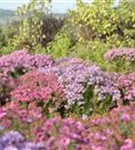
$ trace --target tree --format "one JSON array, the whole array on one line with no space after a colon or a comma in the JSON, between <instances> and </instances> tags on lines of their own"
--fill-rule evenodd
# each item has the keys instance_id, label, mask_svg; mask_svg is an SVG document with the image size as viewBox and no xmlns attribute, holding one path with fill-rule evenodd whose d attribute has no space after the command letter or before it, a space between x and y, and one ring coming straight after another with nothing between
<instances>
[{"instance_id":1,"label":"tree","mask_svg":"<svg viewBox=\"0 0 135 150\"><path fill-rule=\"evenodd\" d=\"M31 50L34 48L35 48L42 43L43 39L46 38L46 34L45 36L42 31L43 21L43 17L45 13L48 13L50 0L32 0L27 4L25 4L17 9L17 15L19 15L21 19L20 27L19 29L19 33L15 38L14 43L16 46L17 47L25 48Z\"/></svg>"}]
</instances>

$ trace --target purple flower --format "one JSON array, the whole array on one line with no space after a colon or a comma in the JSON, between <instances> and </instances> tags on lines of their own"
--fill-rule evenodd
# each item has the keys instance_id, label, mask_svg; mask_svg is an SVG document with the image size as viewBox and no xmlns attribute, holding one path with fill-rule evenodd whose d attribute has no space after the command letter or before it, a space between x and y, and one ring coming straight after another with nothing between
<instances>
[{"instance_id":1,"label":"purple flower","mask_svg":"<svg viewBox=\"0 0 135 150\"><path fill-rule=\"evenodd\" d=\"M99 99L97 100L104 100L109 96L111 97L113 101L118 100L119 100L121 96L120 91L116 88L114 83L109 75L101 70L100 68L94 65L90 65L83 62L79 63L74 63L68 64L68 62L66 63L69 65L60 65L60 63L54 67L52 67L45 69L39 70L42 72L46 72L44 73L51 72L55 73L58 77L59 81L64 87L64 91L66 95L67 103L67 104L66 108L70 108L73 104L78 103L76 104L80 105L84 104L84 98L85 100L84 94L88 91L89 87L94 95Z\"/></svg>"},{"instance_id":2,"label":"purple flower","mask_svg":"<svg viewBox=\"0 0 135 150\"><path fill-rule=\"evenodd\" d=\"M1 139L0 142L4 144L11 144L20 142L24 141L25 138L22 136L23 135L16 131L10 131L6 133L5 134Z\"/></svg>"},{"instance_id":3,"label":"purple flower","mask_svg":"<svg viewBox=\"0 0 135 150\"><path fill-rule=\"evenodd\" d=\"M104 56L107 61L111 61L120 60L118 59L122 60L126 60L130 62L134 62L135 60L135 49L133 48L125 48L121 49L112 49L108 51L107 50L107 54L106 52Z\"/></svg>"},{"instance_id":4,"label":"purple flower","mask_svg":"<svg viewBox=\"0 0 135 150\"><path fill-rule=\"evenodd\" d=\"M50 57L52 56L47 55L43 55L39 54L31 55L33 54L28 53L28 51L24 50L18 50L20 51L16 51L8 55L0 57L0 70L6 74L10 72L17 72L15 71L23 72L27 72L25 71L39 68L45 68L53 65L54 64L54 60Z\"/></svg>"},{"instance_id":5,"label":"purple flower","mask_svg":"<svg viewBox=\"0 0 135 150\"><path fill-rule=\"evenodd\" d=\"M124 144L121 146L120 150L134 150L135 149L135 145L131 139L126 139Z\"/></svg>"},{"instance_id":6,"label":"purple flower","mask_svg":"<svg viewBox=\"0 0 135 150\"><path fill-rule=\"evenodd\" d=\"M0 137L0 150L38 150L40 149L47 150L47 148L44 143L36 143L31 141L27 141L23 135L16 131L10 131L8 132L7 132L3 135Z\"/></svg>"}]
</instances>

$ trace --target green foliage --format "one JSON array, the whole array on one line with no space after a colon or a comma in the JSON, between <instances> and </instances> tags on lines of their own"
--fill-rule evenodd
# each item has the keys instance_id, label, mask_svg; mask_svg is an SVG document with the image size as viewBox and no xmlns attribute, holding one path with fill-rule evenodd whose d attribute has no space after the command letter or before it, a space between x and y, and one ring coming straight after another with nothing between
<instances>
[{"instance_id":1,"label":"green foliage","mask_svg":"<svg viewBox=\"0 0 135 150\"><path fill-rule=\"evenodd\" d=\"M0 49L0 56L5 55L11 53L15 50L15 47L12 45L7 45L7 46Z\"/></svg>"},{"instance_id":2,"label":"green foliage","mask_svg":"<svg viewBox=\"0 0 135 150\"><path fill-rule=\"evenodd\" d=\"M39 0L41 1L36 0L32 0L27 4L22 6L17 9L17 14L20 19L19 21L13 21L10 23L6 23L5 28L3 25L0 31L0 54L6 54L11 52L16 49L20 49L25 48L35 53L46 53L45 46L46 48L47 43L53 40L55 35L62 27L66 16L58 14L52 14L48 13L49 2L51 1L47 0Z\"/></svg>"},{"instance_id":3,"label":"green foliage","mask_svg":"<svg viewBox=\"0 0 135 150\"><path fill-rule=\"evenodd\" d=\"M47 13L47 8L49 1L47 0L31 0L29 3L22 6L18 8L17 13L19 15L21 19L21 23L19 29L19 33L16 37L14 41L15 46L18 47L26 48L31 50L39 44L43 42L41 41L46 38L46 34L45 36L42 32L43 21L43 17L46 10Z\"/></svg>"},{"instance_id":4,"label":"green foliage","mask_svg":"<svg viewBox=\"0 0 135 150\"><path fill-rule=\"evenodd\" d=\"M17 34L18 28L18 23L14 22L13 25L6 25L5 29L4 27L1 27L0 30L0 55L8 54L9 53L13 51L14 49L15 51L15 48L13 44L12 44L14 36Z\"/></svg>"},{"instance_id":5,"label":"green foliage","mask_svg":"<svg viewBox=\"0 0 135 150\"><path fill-rule=\"evenodd\" d=\"M78 115L79 116L84 114L88 116L93 115L99 114L103 114L109 111L109 109L110 111L112 107L116 106L116 103L113 101L112 100L110 96L106 97L107 98L103 101L99 101L99 100L93 92L93 88L92 86L88 86L88 90L84 93L85 101L85 103L80 106L79 107L76 103L72 109L72 113L74 113Z\"/></svg>"},{"instance_id":6,"label":"green foliage","mask_svg":"<svg viewBox=\"0 0 135 150\"><path fill-rule=\"evenodd\" d=\"M135 15L134 11L135 7L135 4L131 1L122 0L116 8L115 4L116 0L105 0L99 1L101 0L96 0L91 4L86 4L80 1L78 1L77 9L70 12L71 23L75 26L79 26L78 33L78 40L80 41L93 40L100 40L108 44L112 47L117 46L126 46L131 45L131 40L134 40L134 35L135 31L134 26L135 28Z\"/></svg>"},{"instance_id":7,"label":"green foliage","mask_svg":"<svg viewBox=\"0 0 135 150\"><path fill-rule=\"evenodd\" d=\"M87 41L83 42L79 43L81 42L76 43L76 45L72 48L72 52L71 55L75 57L79 57L85 60L97 63L99 66L104 67L106 64L105 65L106 61L105 63L104 58L103 56L106 51L108 48L106 44L102 42L97 40L98 41Z\"/></svg>"},{"instance_id":8,"label":"green foliage","mask_svg":"<svg viewBox=\"0 0 135 150\"><path fill-rule=\"evenodd\" d=\"M69 30L63 29L56 35L56 36L54 40L52 42L48 43L47 47L46 49L47 53L52 54L54 58L58 58L63 56L67 56L70 55L70 48L72 47L74 43L70 34L68 31Z\"/></svg>"},{"instance_id":9,"label":"green foliage","mask_svg":"<svg viewBox=\"0 0 135 150\"><path fill-rule=\"evenodd\" d=\"M95 0L91 3L85 3L80 0L78 0L76 9L69 12L68 20L65 26L69 26L67 27L70 28L70 32L65 33L65 30L61 30L55 38L53 42L49 44L49 52L56 57L67 56L77 56L89 61L95 62L103 68L115 69L114 65L107 65L103 57L104 53L110 48L123 47L135 47L135 11L134 13L135 7L135 2L132 0L131 1L125 0L121 0L117 6L116 4L116 0Z\"/></svg>"},{"instance_id":10,"label":"green foliage","mask_svg":"<svg viewBox=\"0 0 135 150\"><path fill-rule=\"evenodd\" d=\"M5 36L3 32L2 33L2 28L0 28L0 47L2 47L6 45L7 45L7 41L5 40Z\"/></svg>"}]
</instances>

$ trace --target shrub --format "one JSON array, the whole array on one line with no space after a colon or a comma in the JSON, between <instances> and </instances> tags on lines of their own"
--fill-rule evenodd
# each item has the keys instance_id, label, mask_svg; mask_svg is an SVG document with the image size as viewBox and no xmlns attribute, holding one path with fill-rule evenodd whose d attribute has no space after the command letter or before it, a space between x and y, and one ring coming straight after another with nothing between
<instances>
[{"instance_id":1,"label":"shrub","mask_svg":"<svg viewBox=\"0 0 135 150\"><path fill-rule=\"evenodd\" d=\"M17 15L20 17L19 32L14 38L13 43L16 49L21 49L25 48L34 53L38 53L40 52L45 53L45 49L44 49L48 42L52 41L53 40L56 33L60 30L63 25L64 21L64 17L62 18L58 18L54 15L51 14L49 8L50 1L48 0L42 0L38 1L36 0L32 0L27 4L25 4L17 9ZM38 47L38 51L37 49ZM39 49L40 47L40 51Z\"/></svg>"},{"instance_id":2,"label":"shrub","mask_svg":"<svg viewBox=\"0 0 135 150\"><path fill-rule=\"evenodd\" d=\"M48 113L49 106L50 107L54 107L54 111L56 111L60 109L63 105L64 101L64 93L62 85L58 82L57 77L57 76L51 73L50 74L42 73L37 71L33 71L33 72L26 73L25 75L21 76L18 80L18 85L16 89L11 92L11 95L14 100L23 104L27 104L26 105L32 102L34 102L38 105L36 106L41 106L44 111Z\"/></svg>"},{"instance_id":3,"label":"shrub","mask_svg":"<svg viewBox=\"0 0 135 150\"><path fill-rule=\"evenodd\" d=\"M104 1L96 0L89 4L90 3L85 3L80 0L78 1L77 2L77 6L75 10L70 11L68 15L68 19L65 25L66 30L69 29L68 34L68 40L65 40L65 36L60 38L57 35L55 42L52 42L52 47L49 52L59 57L64 56L77 56L82 58L85 60L92 61L100 66L105 69L111 68L111 70L115 70L115 67L113 65L109 65L105 62L103 57L105 52L109 49L119 47L119 48L124 47L131 47L131 48L135 46L134 35L135 30L134 27L135 18L134 15L134 11L135 5L133 1L122 0L116 6L116 1L114 0L110 0ZM63 35L65 32L65 30L61 30L59 34Z\"/></svg>"},{"instance_id":4,"label":"shrub","mask_svg":"<svg viewBox=\"0 0 135 150\"><path fill-rule=\"evenodd\" d=\"M12 24L7 24L4 26L0 27L0 55L8 54L14 51L15 49L14 45L13 44L13 40L15 35L17 35L17 33L19 26L19 22L13 21Z\"/></svg>"},{"instance_id":5,"label":"shrub","mask_svg":"<svg viewBox=\"0 0 135 150\"><path fill-rule=\"evenodd\" d=\"M63 27L62 31L58 32L55 37L53 41L47 44L47 48L46 49L47 53L51 54L51 56L52 54L54 58L58 58L70 55L71 52L70 49L74 44L74 42L69 32L68 33L68 29L64 29Z\"/></svg>"},{"instance_id":6,"label":"shrub","mask_svg":"<svg viewBox=\"0 0 135 150\"><path fill-rule=\"evenodd\" d=\"M104 61L104 57L103 57L105 52L107 51L108 47L106 44L100 41L90 41L88 42L79 43L79 41L71 50L70 55L76 57L82 58L83 60L87 60L89 62L93 62L99 66L105 69L107 65L108 64Z\"/></svg>"},{"instance_id":7,"label":"shrub","mask_svg":"<svg viewBox=\"0 0 135 150\"><path fill-rule=\"evenodd\" d=\"M48 66L52 66L54 63L53 58L52 60L51 56L47 55L43 55L39 54L33 55L29 53L27 52L29 51L23 50L18 50L20 51L16 51L8 55L0 57L0 70L6 74L9 73L13 73L13 75L17 76L21 74L24 74L26 71L35 69L40 68L44 68Z\"/></svg>"},{"instance_id":8,"label":"shrub","mask_svg":"<svg viewBox=\"0 0 135 150\"><path fill-rule=\"evenodd\" d=\"M45 36L46 34L46 36L43 40L41 44L42 44L43 47L46 47L47 43L54 40L54 38L58 31L63 27L65 18L66 16L61 17L59 13L57 18L57 16L54 15L56 14L48 14L44 16L43 19L43 23L42 32Z\"/></svg>"},{"instance_id":9,"label":"shrub","mask_svg":"<svg viewBox=\"0 0 135 150\"><path fill-rule=\"evenodd\" d=\"M46 68L48 69L43 69L42 72L53 72L59 77L59 81L64 85L67 102L67 104L66 109L74 112L79 115L86 114L91 115L89 114L97 112L99 113L103 112L110 108L115 102L115 100L119 100L120 98L120 93L115 86L108 74L104 72L98 67L94 65L89 65L84 62L76 60L74 61L69 59L68 62L70 62L68 65L68 63L61 60L56 67Z\"/></svg>"},{"instance_id":10,"label":"shrub","mask_svg":"<svg viewBox=\"0 0 135 150\"><path fill-rule=\"evenodd\" d=\"M121 49L112 49L107 52L107 54L106 52L104 56L108 63L111 62L114 66L116 71L123 71L125 72L134 71L135 57L135 49L133 48L125 48Z\"/></svg>"},{"instance_id":11,"label":"shrub","mask_svg":"<svg viewBox=\"0 0 135 150\"><path fill-rule=\"evenodd\" d=\"M112 42L110 46L120 46L124 44L123 42L127 42L127 45L133 46L131 43L129 44L129 40L133 41L134 25L134 8L135 6L133 1L129 1L125 0L120 1L118 5L116 6L115 4L116 0L106 0L108 1L102 0L104 1L97 0L89 4L87 2L86 4L79 0L78 2L77 9L71 11L71 21L74 25L75 26L79 26L77 32L78 30L78 36L84 40L84 41L91 40L91 41L96 40L100 40L106 43Z\"/></svg>"},{"instance_id":12,"label":"shrub","mask_svg":"<svg viewBox=\"0 0 135 150\"><path fill-rule=\"evenodd\" d=\"M43 18L44 13L47 9L47 6L49 2L48 0L42 1L43 0L38 1L36 0L32 0L27 4L22 5L24 6L18 7L17 11L16 11L19 16L21 19L20 27L19 28L19 33L15 38L14 43L17 48L19 47L17 46L23 46L20 48L32 49L32 48L37 46L38 42L39 44L45 36L45 35L42 34L41 29L41 28L43 24L42 20ZM29 38L30 37L32 38Z\"/></svg>"},{"instance_id":13,"label":"shrub","mask_svg":"<svg viewBox=\"0 0 135 150\"><path fill-rule=\"evenodd\" d=\"M113 75L113 79L117 86L120 91L121 91L122 95L122 99L126 101L124 102L128 101L132 101L135 100L135 82L134 84L135 80L135 73L133 72L131 73L126 74L118 73Z\"/></svg>"}]
</instances>

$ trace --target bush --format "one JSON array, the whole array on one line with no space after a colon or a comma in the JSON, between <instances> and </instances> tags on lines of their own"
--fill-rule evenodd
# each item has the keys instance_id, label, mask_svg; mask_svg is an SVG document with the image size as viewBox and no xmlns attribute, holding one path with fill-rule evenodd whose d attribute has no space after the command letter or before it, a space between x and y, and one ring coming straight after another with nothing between
<instances>
[{"instance_id":1,"label":"bush","mask_svg":"<svg viewBox=\"0 0 135 150\"><path fill-rule=\"evenodd\" d=\"M54 58L58 58L66 56L69 56L71 52L70 49L71 48L73 47L74 43L74 42L71 35L69 30L68 29L64 27L61 31L57 33L53 41L47 44L47 48L46 49L47 53L51 54L51 56L52 54Z\"/></svg>"},{"instance_id":2,"label":"bush","mask_svg":"<svg viewBox=\"0 0 135 150\"><path fill-rule=\"evenodd\" d=\"M39 68L44 68L48 66L48 67L53 65L55 63L53 59L49 55L35 54L36 55L31 54L26 50L19 50L17 51L16 51L8 55L7 55L0 57L0 71L4 73L5 74L10 74L14 76L12 77L16 77L23 74L28 71L31 70Z\"/></svg>"},{"instance_id":3,"label":"bush","mask_svg":"<svg viewBox=\"0 0 135 150\"><path fill-rule=\"evenodd\" d=\"M44 16L43 19L43 25L41 29L43 34L46 36L43 40L41 44L42 44L43 47L46 47L47 43L54 40L54 38L58 31L63 27L65 18L67 16L60 17L60 14L58 14L58 19L57 16L54 14L48 14Z\"/></svg>"},{"instance_id":4,"label":"bush","mask_svg":"<svg viewBox=\"0 0 135 150\"><path fill-rule=\"evenodd\" d=\"M133 73L121 74L123 73L118 73L113 75L113 79L116 84L118 89L120 90L122 95L122 98L126 104L127 101L127 103L131 101L134 101L135 99L135 83L134 85L135 81L135 72L131 72Z\"/></svg>"},{"instance_id":5,"label":"bush","mask_svg":"<svg viewBox=\"0 0 135 150\"><path fill-rule=\"evenodd\" d=\"M127 72L131 71L130 72L134 71L135 61L135 49L133 48L123 48L121 49L112 49L107 52L107 54L106 52L104 56L106 61L110 64L111 62L111 67L107 68L110 69L112 69L112 65L114 70L115 69L117 72L124 71L122 72Z\"/></svg>"},{"instance_id":6,"label":"bush","mask_svg":"<svg viewBox=\"0 0 135 150\"><path fill-rule=\"evenodd\" d=\"M27 106L30 103L35 102L37 105L38 106L42 107L43 110L48 113L50 107L54 108L54 111L56 111L63 107L64 99L64 95L63 86L60 84L59 83L56 75L49 73L51 74L47 74L36 71L34 71L32 72L26 73L25 75L21 76L18 80L18 85L15 90L14 89L11 93L12 99L13 99L18 102Z\"/></svg>"},{"instance_id":7,"label":"bush","mask_svg":"<svg viewBox=\"0 0 135 150\"><path fill-rule=\"evenodd\" d=\"M21 49L25 48L34 53L38 53L40 52L45 53L45 49L44 48L48 42L53 40L56 33L60 30L63 25L64 21L64 17L62 18L57 18L48 11L48 9L50 1L46 0L45 1L41 0L39 1L35 0L31 0L29 3L24 5L20 7L18 7L17 12L18 16L21 18L19 28L19 32L15 37L13 43L16 49Z\"/></svg>"},{"instance_id":8,"label":"bush","mask_svg":"<svg viewBox=\"0 0 135 150\"><path fill-rule=\"evenodd\" d=\"M104 1L96 0L89 4L83 2L79 0L76 9L75 9L71 11L70 12L68 16L68 20L65 25L66 27L70 29L70 33L69 31L65 41L65 36L62 37L65 33L65 30L61 30L59 34L61 34L61 38L57 35L55 41L51 43L53 45L50 50L50 52L58 57L65 56L77 56L83 58L83 59L92 61L104 68L108 68L106 62L105 64L104 59L103 57L105 52L109 49L119 47L119 48L124 47L134 47L135 45L135 39L134 35L135 31L134 25L135 27L135 22L134 11L135 5L133 1L129 1L125 0L120 1L118 5L116 5L116 1L114 0L110 0Z\"/></svg>"},{"instance_id":9,"label":"bush","mask_svg":"<svg viewBox=\"0 0 135 150\"><path fill-rule=\"evenodd\" d=\"M13 45L13 41L14 37L18 34L19 22L13 21L12 24L6 24L6 25L4 28L3 25L0 29L0 55L3 55L8 54L14 51L15 50L15 46Z\"/></svg>"},{"instance_id":10,"label":"bush","mask_svg":"<svg viewBox=\"0 0 135 150\"><path fill-rule=\"evenodd\" d=\"M64 90L66 95L66 103L65 107L67 111L67 112L71 112L79 116L85 114L90 115L94 113L103 113L109 109L114 105L116 105L116 101L120 99L121 95L120 92L115 86L110 77L107 73L102 71L99 67L85 63L76 59L75 60L74 62L72 58L70 59L62 60L55 66L50 68L44 69L43 68L43 72L52 72L56 74L59 78L59 82L64 86Z\"/></svg>"}]
</instances>

